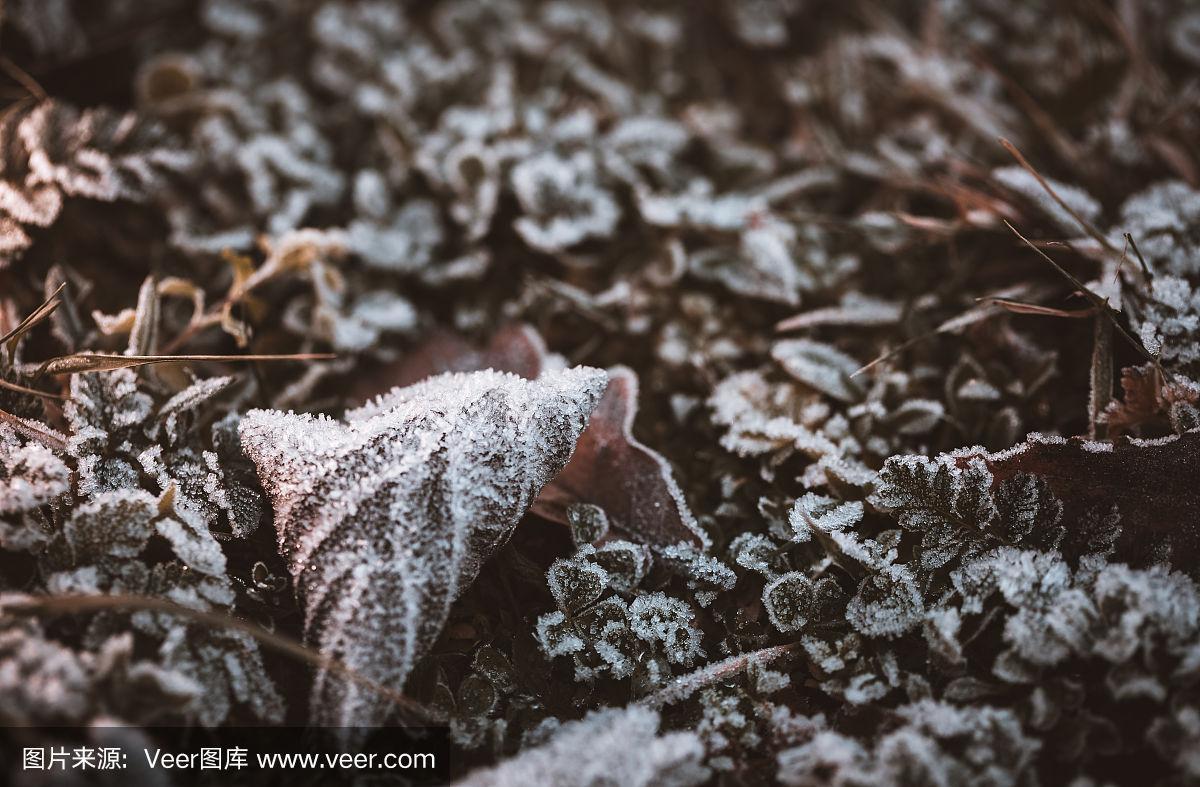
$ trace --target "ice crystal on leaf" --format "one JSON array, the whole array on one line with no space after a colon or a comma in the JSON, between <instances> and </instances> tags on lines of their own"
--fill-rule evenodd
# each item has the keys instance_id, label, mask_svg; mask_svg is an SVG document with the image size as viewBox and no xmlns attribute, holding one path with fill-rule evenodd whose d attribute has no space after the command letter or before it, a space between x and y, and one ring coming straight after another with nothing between
<instances>
[{"instance_id":1,"label":"ice crystal on leaf","mask_svg":"<svg viewBox=\"0 0 1200 787\"><path fill-rule=\"evenodd\" d=\"M52 501L69 490L70 478L70 469L55 452L43 445L24 439L8 424L0 423L0 514L11 515L30 510Z\"/></svg>"},{"instance_id":2,"label":"ice crystal on leaf","mask_svg":"<svg viewBox=\"0 0 1200 787\"><path fill-rule=\"evenodd\" d=\"M566 515L576 546L593 543L603 538L608 533L609 523L606 513L601 507L587 503L575 503L567 506Z\"/></svg>"},{"instance_id":3,"label":"ice crystal on leaf","mask_svg":"<svg viewBox=\"0 0 1200 787\"><path fill-rule=\"evenodd\" d=\"M73 650L50 638L37 623L29 621L7 621L0 629L0 656L6 667L0 674L0 721L7 725L86 724L103 716L117 716L130 723L150 723L170 713L185 710L200 699L204 686L184 672L172 670L134 656L132 636L128 633L107 638L94 652ZM6 601L18 601L22 599L9 596L0 598L0 610Z\"/></svg>"},{"instance_id":4,"label":"ice crystal on leaf","mask_svg":"<svg viewBox=\"0 0 1200 787\"><path fill-rule=\"evenodd\" d=\"M800 498L789 513L789 520L796 542L806 542L811 539L814 529L827 533L837 532L851 528L862 519L864 511L863 503L858 501L842 502L830 497L809 492Z\"/></svg>"},{"instance_id":5,"label":"ice crystal on leaf","mask_svg":"<svg viewBox=\"0 0 1200 787\"><path fill-rule=\"evenodd\" d=\"M554 562L547 573L547 582L551 593L559 607L569 612L577 611L595 602L605 590L608 580L608 573L600 566L589 561L567 561L559 559Z\"/></svg>"},{"instance_id":6,"label":"ice crystal on leaf","mask_svg":"<svg viewBox=\"0 0 1200 787\"><path fill-rule=\"evenodd\" d=\"M879 483L872 500L876 506L895 512L902 528L921 534L920 565L927 570L940 568L961 555L974 553L996 537L992 530L997 511L992 492L992 475L985 463L977 458L967 460L962 468L954 457L946 456L935 459L917 456L889 458L879 476Z\"/></svg>"},{"instance_id":7,"label":"ice crystal on leaf","mask_svg":"<svg viewBox=\"0 0 1200 787\"><path fill-rule=\"evenodd\" d=\"M782 632L791 632L802 629L811 617L815 607L813 584L806 575L800 572L789 572L768 583L763 591L763 603L772 624Z\"/></svg>"},{"instance_id":8,"label":"ice crystal on leaf","mask_svg":"<svg viewBox=\"0 0 1200 787\"><path fill-rule=\"evenodd\" d=\"M561 787L599 787L616 783L633 787L684 787L705 783L710 771L702 764L704 745L694 732L673 732L659 735L659 715L655 711L634 705L624 709L609 709L594 711L581 720L562 724L543 745L531 748L495 768L476 771L457 783L457 787L515 787L535 783L555 784Z\"/></svg>"},{"instance_id":9,"label":"ice crystal on leaf","mask_svg":"<svg viewBox=\"0 0 1200 787\"><path fill-rule=\"evenodd\" d=\"M526 215L516 220L515 227L523 239L534 249L550 253L558 252L593 237L606 237L613 232L620 217L620 208L608 191L597 183L597 167L592 155L580 152L566 159L550 152L524 160L513 169L511 177L514 191Z\"/></svg>"},{"instance_id":10,"label":"ice crystal on leaf","mask_svg":"<svg viewBox=\"0 0 1200 787\"><path fill-rule=\"evenodd\" d=\"M1139 338L1148 351L1170 364L1192 372L1200 359L1200 350L1197 343L1200 338L1200 292L1186 279L1170 275L1156 277L1152 282L1142 317L1138 325Z\"/></svg>"},{"instance_id":11,"label":"ice crystal on leaf","mask_svg":"<svg viewBox=\"0 0 1200 787\"><path fill-rule=\"evenodd\" d=\"M121 115L106 109L79 110L67 104L46 100L30 106L16 106L0 120L0 269L19 256L32 243L25 227L46 227L56 222L68 197L109 202L120 200L144 202L153 196L168 173L187 170L194 162L193 156L169 145L161 130L132 115Z\"/></svg>"},{"instance_id":12,"label":"ice crystal on leaf","mask_svg":"<svg viewBox=\"0 0 1200 787\"><path fill-rule=\"evenodd\" d=\"M1200 274L1200 265L1188 237L1200 223L1200 192L1182 181L1170 180L1157 183L1128 198L1121 207L1120 218L1110 233L1120 238L1122 233L1129 233L1155 276L1184 277L1195 277Z\"/></svg>"},{"instance_id":13,"label":"ice crystal on leaf","mask_svg":"<svg viewBox=\"0 0 1200 787\"><path fill-rule=\"evenodd\" d=\"M702 653L700 646L701 632L690 625L695 613L682 601L657 592L637 597L630 605L629 614L631 630L644 641L660 643L669 661L678 664L690 664Z\"/></svg>"},{"instance_id":14,"label":"ice crystal on leaf","mask_svg":"<svg viewBox=\"0 0 1200 787\"><path fill-rule=\"evenodd\" d=\"M857 592L848 605L846 611L846 618L857 631L869 636L895 637L920 624L924 611L922 597L910 573L901 566L890 566L868 576L861 582Z\"/></svg>"},{"instance_id":15,"label":"ice crystal on leaf","mask_svg":"<svg viewBox=\"0 0 1200 787\"><path fill-rule=\"evenodd\" d=\"M383 685L402 685L415 662L437 636L453 601L474 578L487 555L504 543L540 489L566 463L605 385L605 375L596 369L580 368L546 373L535 382L496 372L442 375L410 387L397 389L361 410L348 413L346 423L305 415L259 410L248 412L239 426L243 448L256 465L275 510L280 548L297 580L306 608L306 638L323 653ZM313 717L328 723L369 726L387 719L387 701L326 671L319 672L313 688Z\"/></svg>"},{"instance_id":16,"label":"ice crystal on leaf","mask_svg":"<svg viewBox=\"0 0 1200 787\"><path fill-rule=\"evenodd\" d=\"M861 365L856 361L830 346L804 339L779 341L772 349L772 355L789 374L801 383L836 399L849 402L857 401L862 395L861 389L851 376Z\"/></svg>"}]
</instances>

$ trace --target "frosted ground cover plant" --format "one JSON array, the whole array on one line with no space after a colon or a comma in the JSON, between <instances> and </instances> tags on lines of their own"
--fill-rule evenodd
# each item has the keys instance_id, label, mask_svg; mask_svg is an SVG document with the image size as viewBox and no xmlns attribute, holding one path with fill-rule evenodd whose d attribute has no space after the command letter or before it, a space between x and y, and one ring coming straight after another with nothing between
<instances>
[{"instance_id":1,"label":"frosted ground cover plant","mask_svg":"<svg viewBox=\"0 0 1200 787\"><path fill-rule=\"evenodd\" d=\"M1200 12L1182 0L1077 3L571 0L9 0L0 10L0 738L6 753L35 726L122 727L130 741L183 725L199 744L240 725L444 726L451 754L439 782L495 785L1191 784L1200 781L1200 200Z\"/></svg>"}]
</instances>

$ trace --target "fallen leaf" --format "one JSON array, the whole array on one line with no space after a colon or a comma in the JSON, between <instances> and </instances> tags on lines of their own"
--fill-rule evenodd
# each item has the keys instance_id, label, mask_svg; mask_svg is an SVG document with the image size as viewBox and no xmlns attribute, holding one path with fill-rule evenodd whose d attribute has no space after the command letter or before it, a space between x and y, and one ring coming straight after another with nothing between
<instances>
[{"instance_id":1,"label":"fallen leaf","mask_svg":"<svg viewBox=\"0 0 1200 787\"><path fill-rule=\"evenodd\" d=\"M572 503L589 503L602 507L614 525L650 545L667 546L683 541L689 541L699 546L708 546L708 539L693 517L666 459L633 437L632 429L637 410L638 378L632 370L619 366L609 369L609 384L578 444L572 460L544 490L533 507L534 513L563 524L567 524L566 509Z\"/></svg>"},{"instance_id":2,"label":"fallen leaf","mask_svg":"<svg viewBox=\"0 0 1200 787\"><path fill-rule=\"evenodd\" d=\"M382 367L351 390L350 397L356 401L366 401L396 386L407 386L431 376L447 372L459 372L489 369L514 373L529 379L536 378L542 371L546 354L545 344L535 329L525 324L510 324L497 331L486 348L478 349L461 337L447 331L436 332L419 346L396 361Z\"/></svg>"},{"instance_id":3,"label":"fallen leaf","mask_svg":"<svg viewBox=\"0 0 1200 787\"><path fill-rule=\"evenodd\" d=\"M566 509L573 502L591 503L604 509L615 526L644 543L655 546L667 546L686 540L699 546L707 544L707 536L700 530L664 457L635 439L631 431L637 410L638 377L626 367L608 369L610 381L569 464L541 494L532 512L561 524L567 524ZM485 349L478 349L453 333L438 334L391 367L383 377L406 386L436 373L492 368L532 379L543 373L547 357L546 346L537 331L528 325L516 324L498 330Z\"/></svg>"},{"instance_id":4,"label":"fallen leaf","mask_svg":"<svg viewBox=\"0 0 1200 787\"><path fill-rule=\"evenodd\" d=\"M413 666L438 636L458 595L472 582L484 561L505 542L540 490L566 463L604 388L605 374L597 369L579 367L545 374L535 381L496 371L441 375L392 392L346 416L346 422L273 410L252 410L243 417L239 429L244 450L254 463L274 507L279 549L288 562L305 607L305 640L323 654L372 682L400 689ZM370 728L386 721L391 706L387 699L322 668L317 673L309 705L315 725Z\"/></svg>"}]
</instances>

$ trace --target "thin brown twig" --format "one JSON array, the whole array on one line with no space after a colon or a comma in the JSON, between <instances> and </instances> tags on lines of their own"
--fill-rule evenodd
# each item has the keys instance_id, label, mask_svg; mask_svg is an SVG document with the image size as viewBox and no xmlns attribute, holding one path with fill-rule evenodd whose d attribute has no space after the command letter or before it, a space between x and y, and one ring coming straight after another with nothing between
<instances>
[{"instance_id":1,"label":"thin brown twig","mask_svg":"<svg viewBox=\"0 0 1200 787\"><path fill-rule=\"evenodd\" d=\"M163 355L129 356L83 352L47 360L37 365L32 376L39 377L46 375L56 376L93 371L112 371L155 364L185 362L240 362L336 360L337 356L331 353L319 353L248 355Z\"/></svg>"},{"instance_id":2,"label":"thin brown twig","mask_svg":"<svg viewBox=\"0 0 1200 787\"><path fill-rule=\"evenodd\" d=\"M1116 330L1135 351L1149 362L1159 367L1158 360L1145 349L1120 323L1108 301L1090 290L1085 284L1046 254L1033 243L1022 235L1012 224L1005 220L1005 224L1016 236L1033 250L1063 276L1086 298L1093 303L1096 307L1113 325Z\"/></svg>"},{"instance_id":3,"label":"thin brown twig","mask_svg":"<svg viewBox=\"0 0 1200 787\"><path fill-rule=\"evenodd\" d=\"M60 294L66 286L66 282L64 282L34 310L18 323L15 327L0 338L0 346L6 345L10 341L23 335L52 314L61 303Z\"/></svg>"},{"instance_id":4,"label":"thin brown twig","mask_svg":"<svg viewBox=\"0 0 1200 787\"><path fill-rule=\"evenodd\" d=\"M0 379L0 388L2 388L26 395L30 395L63 401L67 401L71 398L64 395L38 390Z\"/></svg>"},{"instance_id":5,"label":"thin brown twig","mask_svg":"<svg viewBox=\"0 0 1200 787\"><path fill-rule=\"evenodd\" d=\"M0 55L0 68L19 84L38 102L48 99L48 94L36 80L27 72L6 56Z\"/></svg>"},{"instance_id":6,"label":"thin brown twig","mask_svg":"<svg viewBox=\"0 0 1200 787\"><path fill-rule=\"evenodd\" d=\"M1077 222L1085 232L1102 245L1105 249L1114 254L1120 254L1107 238L1073 208L1061 198L1040 173L1032 166L1015 145L1001 137L998 142L1015 158L1019 165L1032 175L1051 198Z\"/></svg>"}]
</instances>

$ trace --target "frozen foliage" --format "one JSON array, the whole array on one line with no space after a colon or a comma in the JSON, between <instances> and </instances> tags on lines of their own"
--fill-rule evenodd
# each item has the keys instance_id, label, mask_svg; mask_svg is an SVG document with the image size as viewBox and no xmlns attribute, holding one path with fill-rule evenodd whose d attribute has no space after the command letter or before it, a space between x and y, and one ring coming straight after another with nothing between
<instances>
[{"instance_id":1,"label":"frozen foliage","mask_svg":"<svg viewBox=\"0 0 1200 787\"><path fill-rule=\"evenodd\" d=\"M575 665L575 678L588 683L606 675L618 679L630 677L641 664L642 678L653 686L670 675L670 665L688 666L704 655L701 646L702 632L693 625L694 611L686 602L659 592L636 594L648 571L649 559L646 548L624 541L611 541L598 548L583 544L570 560L557 559L547 572L547 586L559 609L539 617L535 636L548 658L571 656ZM601 598L609 589L619 594ZM622 596L635 595L631 602L626 602Z\"/></svg>"},{"instance_id":2,"label":"frozen foliage","mask_svg":"<svg viewBox=\"0 0 1200 787\"><path fill-rule=\"evenodd\" d=\"M504 543L543 485L565 465L606 383L604 372L581 367L547 374L535 382L497 372L442 375L410 387L395 390L362 409L347 414L347 423L277 411L252 410L240 421L241 446L256 465L274 508L280 547L305 598L307 639L321 652L380 684L402 687L413 665L438 635L452 603L477 574L484 559ZM368 726L382 723L390 712L387 700L328 671L320 671L313 687L312 718L331 725ZM555 580L552 586L570 604L585 599L606 575L601 569L582 581Z\"/></svg>"},{"instance_id":3,"label":"frozen foliage","mask_svg":"<svg viewBox=\"0 0 1200 787\"><path fill-rule=\"evenodd\" d=\"M75 376L72 380L72 398L63 410L70 435L62 435L35 421L14 421L23 431L45 443L24 442L7 423L1 427L9 482L20 495L5 496L12 505L0 527L3 549L32 552L47 593L148 595L201 611L225 611L235 606L237 595L223 549L211 528L242 536L259 522L258 493L238 482L242 460L232 457L216 423L210 436L201 428L213 418L214 398L231 383L227 377L207 380L168 396L141 384L131 371ZM85 704L72 704L69 714L59 706L54 682L25 681L4 690L15 705L40 702L64 722L83 724L98 716L119 717L134 723L184 718L206 725L221 725L243 709L263 721L281 721L285 707L265 669L256 642L243 634L193 626L172 615L139 612L130 616L114 612L91 621L78 651L26 631L27 653L55 651L54 664L74 663L75 692L96 695ZM131 662L133 647L143 660ZM127 694L128 700L104 700Z\"/></svg>"},{"instance_id":4,"label":"frozen foliage","mask_svg":"<svg viewBox=\"0 0 1200 787\"><path fill-rule=\"evenodd\" d=\"M1187 279L1171 276L1160 276L1153 280L1142 318L1138 327L1139 337L1146 349L1167 363L1191 371L1200 358L1200 346L1196 340L1200 335L1200 294Z\"/></svg>"},{"instance_id":5,"label":"frozen foliage","mask_svg":"<svg viewBox=\"0 0 1200 787\"><path fill-rule=\"evenodd\" d=\"M1200 193L1181 181L1173 180L1157 183L1128 198L1121 207L1120 218L1113 228L1112 234L1129 233L1155 276L1194 277L1200 275L1200 262L1190 238L1200 224Z\"/></svg>"},{"instance_id":6,"label":"frozen foliage","mask_svg":"<svg viewBox=\"0 0 1200 787\"><path fill-rule=\"evenodd\" d=\"M1059 231L1070 236L1080 236L1086 231L1074 217L1056 201L1029 171L1016 165L995 169L990 175L999 183L1028 200L1055 222ZM1057 196L1077 215L1091 225L1100 217L1101 206L1088 194L1079 188L1051 180L1046 181Z\"/></svg>"},{"instance_id":7,"label":"frozen foliage","mask_svg":"<svg viewBox=\"0 0 1200 787\"><path fill-rule=\"evenodd\" d=\"M585 503L576 503L568 506L567 511L568 524L571 528L573 540L577 546L596 542L603 538L609 532L609 522L606 514L603 509L596 505Z\"/></svg>"},{"instance_id":8,"label":"frozen foliage","mask_svg":"<svg viewBox=\"0 0 1200 787\"><path fill-rule=\"evenodd\" d=\"M790 572L775 579L766 585L763 591L763 603L772 624L781 631L786 632L799 631L808 622L814 603L814 596L813 584L805 574L798 572Z\"/></svg>"},{"instance_id":9,"label":"frozen foliage","mask_svg":"<svg viewBox=\"0 0 1200 787\"><path fill-rule=\"evenodd\" d=\"M596 165L593 156L580 152L563 159L549 152L524 160L514 168L511 175L513 190L526 215L517 220L515 227L525 241L535 249L547 252L561 251L591 237L606 237L612 233L621 214L613 197L596 183Z\"/></svg>"},{"instance_id":10,"label":"frozen foliage","mask_svg":"<svg viewBox=\"0 0 1200 787\"><path fill-rule=\"evenodd\" d=\"M0 514L11 515L30 510L52 501L69 490L70 469L54 452L45 446L22 438L10 425L0 423Z\"/></svg>"},{"instance_id":11,"label":"frozen foliage","mask_svg":"<svg viewBox=\"0 0 1200 787\"><path fill-rule=\"evenodd\" d=\"M139 202L152 198L167 173L187 169L194 161L192 156L169 145L161 130L132 115L121 115L105 109L78 110L68 105L48 100L35 105L14 108L0 119L0 269L22 254L32 241L27 228L46 227L56 222L68 197L110 202L124 199Z\"/></svg>"},{"instance_id":12,"label":"frozen foliage","mask_svg":"<svg viewBox=\"0 0 1200 787\"><path fill-rule=\"evenodd\" d=\"M851 376L859 368L860 364L832 347L808 340L800 339L777 342L772 349L772 355L787 373L805 385L841 401L856 401L863 394Z\"/></svg>"},{"instance_id":13,"label":"frozen foliage","mask_svg":"<svg viewBox=\"0 0 1200 787\"><path fill-rule=\"evenodd\" d=\"M862 519L864 508L862 503L858 501L841 502L829 497L809 492L797 501L789 514L789 522L792 528L794 540L801 542L809 541L815 531L831 533L851 528Z\"/></svg>"},{"instance_id":14,"label":"frozen foliage","mask_svg":"<svg viewBox=\"0 0 1200 787\"><path fill-rule=\"evenodd\" d=\"M14 724L274 724L309 707L318 723L383 723L390 705L327 669L307 683L285 657L265 659L249 633L119 601L164 602L290 636L303 618L309 645L446 719L455 765L484 765L467 783L989 784L1192 783L1200 772L1200 602L1195 581L1200 342L1196 90L1200 16L1187 1L1078 3L940 0L927 4L830 4L803 0L685 3L576 0L195 0L8 0L1 13L6 107L0 124L0 336L54 292L55 313L0 350L0 718ZM333 352L337 359L290 363L195 361L98 374L48 372L46 359L94 349L111 354ZM1094 291L1151 356L1140 358L1059 272L1011 236L1006 221ZM117 596L95 614L41 615L67 594ZM487 366L520 374L435 378L359 406L390 387ZM561 370L578 361L610 367L607 390L599 372ZM996 138L1011 140L1030 162L1018 167Z\"/></svg>"},{"instance_id":15,"label":"frozen foliage","mask_svg":"<svg viewBox=\"0 0 1200 787\"><path fill-rule=\"evenodd\" d=\"M777 777L782 784L797 785L818 783L846 785L911 782L925 784L964 784L1011 785L1025 783L1031 778L1033 759L1039 748L1038 742L1023 733L1018 717L1008 709L960 707L925 699L896 709L897 727L871 742L869 747L827 728L822 716L810 721L807 742L779 753Z\"/></svg>"},{"instance_id":16,"label":"frozen foliage","mask_svg":"<svg viewBox=\"0 0 1200 787\"><path fill-rule=\"evenodd\" d=\"M832 255L825 249L825 235L820 229L807 226L798 229L795 225L757 213L749 213L747 207L734 203L738 211L730 211L723 202L712 208L700 201L705 211L721 208L714 216L691 217L691 223L721 227L726 224L746 225L739 235L737 246L718 247L697 252L689 258L689 269L699 277L719 282L734 293L792 305L799 305L802 293L822 289L851 274L856 267L856 259L847 255ZM688 215L689 208L684 208L684 216ZM745 218L737 216L745 210Z\"/></svg>"},{"instance_id":17,"label":"frozen foliage","mask_svg":"<svg viewBox=\"0 0 1200 787\"><path fill-rule=\"evenodd\" d=\"M637 787L684 787L706 783L710 772L702 764L704 745L694 732L658 733L659 717L658 712L635 705L625 709L610 709L594 711L582 720L564 723L555 730L549 740L492 769L476 771L457 783L458 787L509 787L537 783L560 785L564 787L598 787L615 784Z\"/></svg>"},{"instance_id":18,"label":"frozen foliage","mask_svg":"<svg viewBox=\"0 0 1200 787\"><path fill-rule=\"evenodd\" d=\"M855 629L864 635L894 637L914 627L921 621L924 610L921 595L910 573L902 567L889 566L865 578L846 608L846 618Z\"/></svg>"},{"instance_id":19,"label":"frozen foliage","mask_svg":"<svg viewBox=\"0 0 1200 787\"><path fill-rule=\"evenodd\" d=\"M919 456L890 458L880 474L873 502L884 509L896 511L900 526L921 534L921 566L925 569L936 569L957 558L963 550L971 551L980 548L991 535L989 530L997 514L991 491L992 476L985 464L979 459L968 460L964 469L955 458L944 456L934 460Z\"/></svg>"},{"instance_id":20,"label":"frozen foliage","mask_svg":"<svg viewBox=\"0 0 1200 787\"><path fill-rule=\"evenodd\" d=\"M7 726L50 724L81 724L106 716L122 718L132 723L148 723L199 702L205 684L182 672L170 671L153 662L134 658L132 636L128 633L107 638L94 652L77 652L47 637L41 627L32 622L8 622L0 628L0 654L5 666L0 672L0 720ZM20 597L0 597L0 609L7 602L20 602Z\"/></svg>"},{"instance_id":21,"label":"frozen foliage","mask_svg":"<svg viewBox=\"0 0 1200 787\"><path fill-rule=\"evenodd\" d=\"M636 597L629 607L630 626L635 635L648 642L660 643L669 661L679 664L689 664L702 653L700 649L700 632L691 626L693 613L686 603L658 592Z\"/></svg>"}]
</instances>

